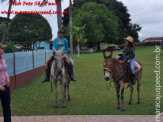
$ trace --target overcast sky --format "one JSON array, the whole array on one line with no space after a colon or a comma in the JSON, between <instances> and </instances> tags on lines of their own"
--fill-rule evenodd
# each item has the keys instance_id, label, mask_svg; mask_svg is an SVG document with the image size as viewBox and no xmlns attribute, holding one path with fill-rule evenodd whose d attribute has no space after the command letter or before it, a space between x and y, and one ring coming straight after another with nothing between
<instances>
[{"instance_id":1,"label":"overcast sky","mask_svg":"<svg viewBox=\"0 0 163 122\"><path fill-rule=\"evenodd\" d=\"M127 6L128 9L131 16L132 22L134 23L141 24L139 25L143 28L142 29L140 33L139 32L140 40L142 40L148 37L163 37L163 15L163 0L118 0L123 2L125 6ZM40 10L44 11L45 10L56 10L56 7L54 6L48 6L40 7L36 6L32 5L34 6L13 6L12 10L18 10L16 11L24 10L22 11L28 10L32 11L35 10L39 11ZM53 38L55 38L57 34L57 20L56 15L43 15L49 22L52 28L53 32ZM0 10L1 11L6 10L8 10L8 2L3 2L5 3L0 3ZM63 0L62 5L63 6L62 9L68 7L69 1L70 0ZM20 0L23 1L40 1L38 0ZM0 11L0 14L0 16L6 17L8 15L2 15ZM49 2L53 2L55 0L49 0ZM12 18L16 15L11 15L11 19Z\"/></svg>"}]
</instances>

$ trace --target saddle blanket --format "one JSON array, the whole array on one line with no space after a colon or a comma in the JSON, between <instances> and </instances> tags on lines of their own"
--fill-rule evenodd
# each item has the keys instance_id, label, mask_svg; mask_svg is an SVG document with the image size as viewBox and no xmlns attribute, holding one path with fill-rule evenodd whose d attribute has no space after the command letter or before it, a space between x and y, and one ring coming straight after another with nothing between
<instances>
[{"instance_id":1,"label":"saddle blanket","mask_svg":"<svg viewBox=\"0 0 163 122\"><path fill-rule=\"evenodd\" d=\"M135 72L139 71L141 69L141 65L136 61L135 62Z\"/></svg>"}]
</instances>

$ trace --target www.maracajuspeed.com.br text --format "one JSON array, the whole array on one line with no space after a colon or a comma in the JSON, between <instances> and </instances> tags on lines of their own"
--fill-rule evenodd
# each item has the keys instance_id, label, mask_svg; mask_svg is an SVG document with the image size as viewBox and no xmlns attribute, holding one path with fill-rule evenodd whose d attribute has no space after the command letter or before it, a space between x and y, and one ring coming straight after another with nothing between
<instances>
[{"instance_id":1,"label":"www.maracajuspeed.com.br text","mask_svg":"<svg viewBox=\"0 0 163 122\"><path fill-rule=\"evenodd\" d=\"M1 14L9 14L7 13L12 14L34 14L32 15L39 14L41 15L46 14L52 15L57 14L68 14L68 11L64 10L63 12L59 11L51 11L53 10L45 11L39 11L33 10L35 11L1 11Z\"/></svg>"}]
</instances>

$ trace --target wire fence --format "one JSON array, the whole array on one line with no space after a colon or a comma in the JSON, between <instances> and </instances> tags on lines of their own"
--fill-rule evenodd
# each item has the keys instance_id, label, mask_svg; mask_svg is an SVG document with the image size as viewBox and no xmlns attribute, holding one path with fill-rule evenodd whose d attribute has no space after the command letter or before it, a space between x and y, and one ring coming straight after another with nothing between
<instances>
[{"instance_id":1,"label":"wire fence","mask_svg":"<svg viewBox=\"0 0 163 122\"><path fill-rule=\"evenodd\" d=\"M47 51L43 50L45 51L38 51L22 52L12 53L4 54L3 56L5 59L8 67L7 70L9 76L13 76L17 74L18 74L34 69L45 65L46 60L50 57L51 54L52 56L52 50L45 50Z\"/></svg>"}]
</instances>

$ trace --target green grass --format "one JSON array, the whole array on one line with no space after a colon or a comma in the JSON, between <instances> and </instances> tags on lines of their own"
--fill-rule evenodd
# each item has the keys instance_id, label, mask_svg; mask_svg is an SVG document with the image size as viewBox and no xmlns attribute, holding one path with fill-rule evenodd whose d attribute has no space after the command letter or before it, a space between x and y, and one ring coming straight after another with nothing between
<instances>
[{"instance_id":1,"label":"green grass","mask_svg":"<svg viewBox=\"0 0 163 122\"><path fill-rule=\"evenodd\" d=\"M154 99L155 91L155 77L154 70L155 60L154 47L142 47L136 49L136 55L138 60L142 62L143 68L143 76L142 80L140 96L141 100L141 104L137 106L137 97L136 86L134 86L133 103L132 105L128 105L130 90L125 88L125 106L126 112L121 112L120 110L116 109L117 105L117 101L115 89L111 87L110 92L106 90L103 71L103 57L102 53L89 54L81 55L81 58L74 57L75 65L74 69L76 77L78 81L71 83L71 89L70 87L72 102L65 101L67 106L65 109L61 108L61 86L59 86L59 96L58 100L59 106L57 109L53 108L54 98L54 89L51 93L50 87L50 83L43 83L39 82L44 78L44 73L26 84L24 87L17 89L11 92L11 97L12 101L11 103L12 115L21 115L19 116L28 115L91 115L124 115L128 114L133 115L151 115L155 114L155 97ZM161 110L163 113L163 101L161 98ZM161 84L163 87L163 78L161 75ZM114 52L115 57L120 52ZM161 62L163 59L163 52L161 55ZM161 68L163 66L162 61L161 63ZM160 89L163 90L163 88Z\"/></svg>"}]
</instances>

